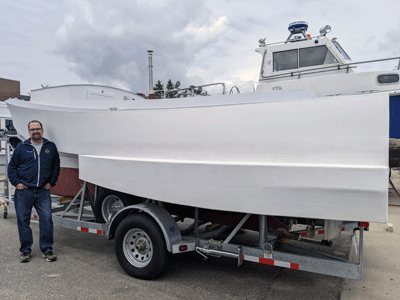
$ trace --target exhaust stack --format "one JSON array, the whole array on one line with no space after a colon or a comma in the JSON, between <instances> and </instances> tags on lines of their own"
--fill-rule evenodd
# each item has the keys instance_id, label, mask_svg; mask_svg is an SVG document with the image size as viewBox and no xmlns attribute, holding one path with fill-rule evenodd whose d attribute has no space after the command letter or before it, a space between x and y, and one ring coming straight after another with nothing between
<instances>
[{"instance_id":1,"label":"exhaust stack","mask_svg":"<svg viewBox=\"0 0 400 300\"><path fill-rule=\"evenodd\" d=\"M152 59L152 55L153 51L152 50L148 50L148 54L149 68L149 99L155 99L155 97L153 89L153 70Z\"/></svg>"}]
</instances>

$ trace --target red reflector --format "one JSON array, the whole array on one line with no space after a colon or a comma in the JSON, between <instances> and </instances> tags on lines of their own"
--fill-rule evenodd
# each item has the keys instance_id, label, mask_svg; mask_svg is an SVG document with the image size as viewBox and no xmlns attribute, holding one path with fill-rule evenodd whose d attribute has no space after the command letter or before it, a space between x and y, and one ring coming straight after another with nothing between
<instances>
[{"instance_id":1,"label":"red reflector","mask_svg":"<svg viewBox=\"0 0 400 300\"><path fill-rule=\"evenodd\" d=\"M183 252L181 251L187 251L188 248L187 245L182 245L180 246L179 247L179 251Z\"/></svg>"},{"instance_id":2,"label":"red reflector","mask_svg":"<svg viewBox=\"0 0 400 300\"><path fill-rule=\"evenodd\" d=\"M369 222L360 222L360 227L365 227L365 228L369 227Z\"/></svg>"}]
</instances>

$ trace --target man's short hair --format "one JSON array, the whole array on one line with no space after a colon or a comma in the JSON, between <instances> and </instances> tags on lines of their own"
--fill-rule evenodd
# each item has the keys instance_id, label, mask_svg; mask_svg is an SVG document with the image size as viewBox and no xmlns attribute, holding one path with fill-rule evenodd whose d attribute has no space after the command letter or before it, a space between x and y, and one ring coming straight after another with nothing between
<instances>
[{"instance_id":1,"label":"man's short hair","mask_svg":"<svg viewBox=\"0 0 400 300\"><path fill-rule=\"evenodd\" d=\"M30 124L33 123L39 123L42 129L43 129L43 126L41 122L37 120L33 120L29 122L28 125L28 129L30 129Z\"/></svg>"}]
</instances>

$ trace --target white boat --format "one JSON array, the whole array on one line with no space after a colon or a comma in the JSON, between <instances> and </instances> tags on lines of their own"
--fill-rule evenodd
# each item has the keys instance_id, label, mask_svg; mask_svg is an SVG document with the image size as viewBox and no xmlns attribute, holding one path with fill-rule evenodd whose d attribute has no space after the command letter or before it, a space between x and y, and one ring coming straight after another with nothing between
<instances>
[{"instance_id":1,"label":"white boat","mask_svg":"<svg viewBox=\"0 0 400 300\"><path fill-rule=\"evenodd\" d=\"M391 117L399 112L399 69L381 72L355 72L355 66L383 60L353 63L336 39L327 37L330 27L326 25L315 38L306 34L307 22L295 22L289 25L290 36L283 43L265 44L265 40L260 40L260 47L255 50L263 55L257 93L158 100L148 100L131 92L104 86L88 85L71 85L33 90L30 102L11 100L6 101L18 132L27 138L27 123L34 118L44 122L46 137L56 142L62 157L63 174L74 174L82 180L110 189L145 198L176 204L222 211L332 220L387 222L387 183L389 171L389 138L400 138L400 119ZM396 166L398 156L392 148L391 166ZM191 86L192 96L196 90Z\"/></svg>"},{"instance_id":2,"label":"white boat","mask_svg":"<svg viewBox=\"0 0 400 300\"><path fill-rule=\"evenodd\" d=\"M43 122L46 136L57 144L59 151L71 160L64 167L79 167L79 179L110 189L163 202L214 210L280 216L337 220L387 222L388 176L389 97L387 93L316 98L314 93L306 90L265 91L256 93L158 100L147 100L135 94L108 87L89 85L74 85L49 88L32 91L31 101L8 100L7 104L12 114L17 131L23 136L28 137L27 126L30 120L37 119ZM72 165L76 158L79 165Z\"/></svg>"}]
</instances>

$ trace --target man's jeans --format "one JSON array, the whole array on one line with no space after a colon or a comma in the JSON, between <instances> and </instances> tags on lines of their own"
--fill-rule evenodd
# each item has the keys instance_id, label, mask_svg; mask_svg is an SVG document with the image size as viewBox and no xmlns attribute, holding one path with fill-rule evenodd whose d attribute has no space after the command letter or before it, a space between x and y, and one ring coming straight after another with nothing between
<instances>
[{"instance_id":1,"label":"man's jeans","mask_svg":"<svg viewBox=\"0 0 400 300\"><path fill-rule=\"evenodd\" d=\"M30 223L32 207L35 207L39 217L39 226L40 232L39 243L40 249L43 253L47 253L49 251L53 251L52 247L54 242L53 233L53 226L51 210L51 201L50 190L39 188L38 189L32 188L26 188L19 190L16 189L14 199L19 235L21 246L20 250L22 253L26 252L30 253L33 240L32 231L30 227Z\"/></svg>"}]
</instances>

